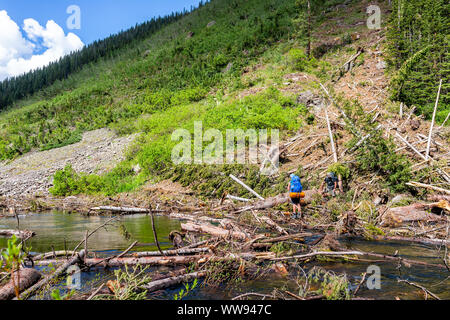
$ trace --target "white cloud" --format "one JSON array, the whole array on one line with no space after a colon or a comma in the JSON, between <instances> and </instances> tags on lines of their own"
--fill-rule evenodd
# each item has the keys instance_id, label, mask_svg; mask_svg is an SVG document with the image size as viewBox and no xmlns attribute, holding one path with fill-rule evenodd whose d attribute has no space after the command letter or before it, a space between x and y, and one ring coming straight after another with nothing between
<instances>
[{"instance_id":1,"label":"white cloud","mask_svg":"<svg viewBox=\"0 0 450 320\"><path fill-rule=\"evenodd\" d=\"M0 80L13 76L16 76L46 65L73 51L81 49L84 45L77 35L71 33L65 34L63 29L52 20L48 21L44 29L35 19L25 19L23 29L27 37L24 37L18 25L10 18L4 9L0 13ZM39 45L47 49L42 54L34 54Z\"/></svg>"}]
</instances>

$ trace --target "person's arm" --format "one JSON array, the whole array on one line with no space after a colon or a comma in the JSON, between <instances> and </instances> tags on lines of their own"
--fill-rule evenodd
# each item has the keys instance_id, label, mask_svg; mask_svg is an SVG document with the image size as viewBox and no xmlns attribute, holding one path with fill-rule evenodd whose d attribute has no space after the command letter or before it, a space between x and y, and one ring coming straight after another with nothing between
<instances>
[{"instance_id":1,"label":"person's arm","mask_svg":"<svg viewBox=\"0 0 450 320\"><path fill-rule=\"evenodd\" d=\"M319 191L321 193L323 193L323 187L325 182L323 181L320 186Z\"/></svg>"},{"instance_id":2,"label":"person's arm","mask_svg":"<svg viewBox=\"0 0 450 320\"><path fill-rule=\"evenodd\" d=\"M291 184L289 181L287 191L290 192L290 188Z\"/></svg>"},{"instance_id":3,"label":"person's arm","mask_svg":"<svg viewBox=\"0 0 450 320\"><path fill-rule=\"evenodd\" d=\"M334 187L333 191L335 191L337 187L337 183L335 180Z\"/></svg>"}]
</instances>

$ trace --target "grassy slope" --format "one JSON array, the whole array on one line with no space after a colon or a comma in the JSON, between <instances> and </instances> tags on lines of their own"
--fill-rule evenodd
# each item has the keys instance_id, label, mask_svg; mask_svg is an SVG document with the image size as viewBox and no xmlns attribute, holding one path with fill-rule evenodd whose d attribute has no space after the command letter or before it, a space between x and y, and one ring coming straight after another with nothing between
<instances>
[{"instance_id":1,"label":"grassy slope","mask_svg":"<svg viewBox=\"0 0 450 320\"><path fill-rule=\"evenodd\" d=\"M123 50L118 57L85 67L80 73L70 76L68 80L61 81L21 103L23 107L4 112L0 119L0 159L8 159L27 152L34 148L46 149L72 143L79 140L81 132L107 126L115 127L119 133L126 133L137 130L130 123L129 119L134 119L143 114L151 114L156 110L164 109L171 105L200 100L214 86L230 86L239 87L238 79L241 69L281 37L289 33L292 17L295 13L294 0L275 1L214 1L178 22L168 26L145 41L137 43ZM222 72L229 62L233 62L233 66L228 74ZM218 23L209 29L205 26L213 19ZM190 31L194 32L194 37L188 39L186 34ZM150 54L144 58L143 53L148 50Z\"/></svg>"}]
</instances>

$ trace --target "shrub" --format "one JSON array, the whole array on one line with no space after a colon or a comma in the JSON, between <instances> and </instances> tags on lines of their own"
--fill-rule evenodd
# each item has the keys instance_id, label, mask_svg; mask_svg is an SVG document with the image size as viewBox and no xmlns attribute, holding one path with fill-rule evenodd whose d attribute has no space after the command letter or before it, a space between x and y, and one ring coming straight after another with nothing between
<instances>
[{"instance_id":1,"label":"shrub","mask_svg":"<svg viewBox=\"0 0 450 320\"><path fill-rule=\"evenodd\" d=\"M306 68L308 64L308 59L305 52L301 49L291 49L288 54L290 64L293 66L295 70L300 71L304 71Z\"/></svg>"}]
</instances>

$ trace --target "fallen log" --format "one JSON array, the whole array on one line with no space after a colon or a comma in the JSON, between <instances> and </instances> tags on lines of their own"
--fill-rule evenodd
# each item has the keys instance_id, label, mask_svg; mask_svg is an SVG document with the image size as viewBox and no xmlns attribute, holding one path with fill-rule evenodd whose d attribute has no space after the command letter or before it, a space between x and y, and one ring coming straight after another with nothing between
<instances>
[{"instance_id":1,"label":"fallen log","mask_svg":"<svg viewBox=\"0 0 450 320\"><path fill-rule=\"evenodd\" d=\"M96 265L104 267L117 267L127 265L138 265L145 266L143 265L156 266L185 265L189 265L190 263L194 263L205 258L207 258L211 255L194 255L190 256L179 256L151 257L140 257L136 258L132 257L127 257L110 259L109 261L100 263L102 259L92 258L86 259L86 266L92 266Z\"/></svg>"},{"instance_id":2,"label":"fallen log","mask_svg":"<svg viewBox=\"0 0 450 320\"><path fill-rule=\"evenodd\" d=\"M430 185L417 182L412 181L404 184L415 187L420 187L433 190L440 192L443 192L450 195L450 190L445 189L437 187Z\"/></svg>"},{"instance_id":3,"label":"fallen log","mask_svg":"<svg viewBox=\"0 0 450 320\"><path fill-rule=\"evenodd\" d=\"M68 251L62 250L60 251L50 252L36 255L36 256L31 257L34 259L32 260L39 260L52 258L57 257L70 255L71 257L74 253L74 251Z\"/></svg>"},{"instance_id":4,"label":"fallen log","mask_svg":"<svg viewBox=\"0 0 450 320\"><path fill-rule=\"evenodd\" d=\"M211 255L192 255L190 256L161 256L139 257L129 257L115 258L107 260L99 258L87 258L85 264L86 266L91 267L101 267L105 268L110 267L118 267L128 265L132 266L136 265L161 266L188 265L191 263L194 263L202 259L209 258ZM40 266L44 266L61 264L64 261L58 260L43 260L35 263L35 265Z\"/></svg>"},{"instance_id":5,"label":"fallen log","mask_svg":"<svg viewBox=\"0 0 450 320\"><path fill-rule=\"evenodd\" d=\"M16 286L19 281L18 287L18 291L21 292L27 289L33 285L40 280L42 276L40 272L34 269L30 268L23 268L18 271L14 272L13 277L7 284L0 288L0 300L9 300L15 298L15 288L14 283Z\"/></svg>"},{"instance_id":6,"label":"fallen log","mask_svg":"<svg viewBox=\"0 0 450 320\"><path fill-rule=\"evenodd\" d=\"M252 213L253 215L257 221L261 221L261 220L269 226L275 229L280 233L283 234L288 235L288 232L277 224L271 219L266 216L263 215L258 217L256 213L253 210Z\"/></svg>"},{"instance_id":7,"label":"fallen log","mask_svg":"<svg viewBox=\"0 0 450 320\"><path fill-rule=\"evenodd\" d=\"M205 216L197 216L184 214L176 213L171 213L169 216L169 218L175 219L179 219L193 221L206 221L216 223L220 223L221 219L213 218Z\"/></svg>"},{"instance_id":8,"label":"fallen log","mask_svg":"<svg viewBox=\"0 0 450 320\"><path fill-rule=\"evenodd\" d=\"M0 236L5 236L10 237L14 235L18 238L21 239L27 239L35 235L35 232L28 230L17 230L7 229L5 230L0 230Z\"/></svg>"},{"instance_id":9,"label":"fallen log","mask_svg":"<svg viewBox=\"0 0 450 320\"><path fill-rule=\"evenodd\" d=\"M447 267L444 265L436 264L432 264L420 261L401 258L403 257L398 257L381 254L367 252L357 251L320 251L316 252L312 252L307 254L300 255L296 255L281 257L276 257L269 259L273 261L278 261L294 259L303 259L301 260L312 258L318 256L346 256L353 255L366 256L380 258L384 260L389 260L393 261L400 262L407 266L410 265L419 265L428 267L445 268Z\"/></svg>"},{"instance_id":10,"label":"fallen log","mask_svg":"<svg viewBox=\"0 0 450 320\"><path fill-rule=\"evenodd\" d=\"M154 281L151 282L143 286L142 285L142 289L147 290L147 293L153 292L158 290L165 289L178 284L191 281L195 279L201 278L206 276L206 272L202 271L198 271L200 272L195 272L183 275L171 277Z\"/></svg>"},{"instance_id":11,"label":"fallen log","mask_svg":"<svg viewBox=\"0 0 450 320\"><path fill-rule=\"evenodd\" d=\"M210 234L217 237L226 238L230 237L235 239L244 241L248 239L245 233L231 230L226 230L222 228L216 227L211 225L201 224L190 223L181 224L181 229L185 231L193 232L204 233Z\"/></svg>"},{"instance_id":12,"label":"fallen log","mask_svg":"<svg viewBox=\"0 0 450 320\"><path fill-rule=\"evenodd\" d=\"M251 200L246 198L238 197L230 195L228 195L225 197L231 200L246 202L250 202Z\"/></svg>"},{"instance_id":13,"label":"fallen log","mask_svg":"<svg viewBox=\"0 0 450 320\"><path fill-rule=\"evenodd\" d=\"M81 249L81 251L62 265L58 268L51 274L48 275L44 278L35 284L20 295L20 299L23 300L33 296L36 292L42 288L52 280L58 277L64 273L71 266L78 263L83 261L85 255L85 251Z\"/></svg>"},{"instance_id":14,"label":"fallen log","mask_svg":"<svg viewBox=\"0 0 450 320\"><path fill-rule=\"evenodd\" d=\"M144 208L126 207L103 206L98 206L100 207L96 207L90 208L90 211L108 211L126 213L131 213L135 214L144 213L148 213L152 212L152 210Z\"/></svg>"},{"instance_id":15,"label":"fallen log","mask_svg":"<svg viewBox=\"0 0 450 320\"><path fill-rule=\"evenodd\" d=\"M163 255L167 256L186 255L202 253L210 251L210 249L206 247L202 247L200 248L183 249L171 250L163 250ZM128 256L136 257L157 256L161 256L161 253L158 251L152 251L148 252L138 252L132 253L129 255L124 257L130 257Z\"/></svg>"},{"instance_id":16,"label":"fallen log","mask_svg":"<svg viewBox=\"0 0 450 320\"><path fill-rule=\"evenodd\" d=\"M430 210L436 208L448 210L448 203L444 199L439 202L430 204L426 204L418 203L407 206L400 207L390 208L383 214L382 219L381 225L384 226L396 225L404 223L409 223L419 221L434 222L444 220L441 216L431 213L425 210Z\"/></svg>"},{"instance_id":17,"label":"fallen log","mask_svg":"<svg viewBox=\"0 0 450 320\"><path fill-rule=\"evenodd\" d=\"M303 240L304 237L310 237L314 235L315 234L310 233L302 232L304 233L299 233L295 234L282 236L273 238L268 238L260 240L259 243L274 243L289 240L293 239L296 240Z\"/></svg>"},{"instance_id":18,"label":"fallen log","mask_svg":"<svg viewBox=\"0 0 450 320\"><path fill-rule=\"evenodd\" d=\"M261 200L263 200L265 199L248 186L236 177L234 175L230 174L230 178L232 179L242 186Z\"/></svg>"}]
</instances>

